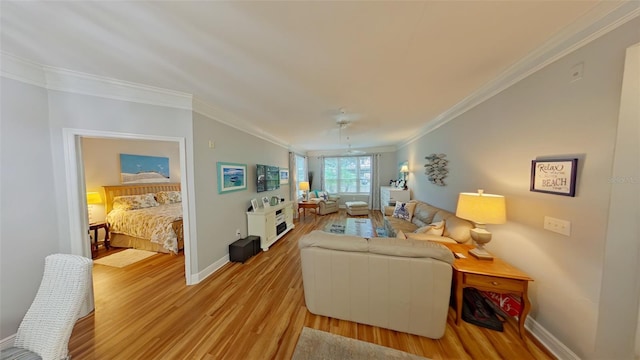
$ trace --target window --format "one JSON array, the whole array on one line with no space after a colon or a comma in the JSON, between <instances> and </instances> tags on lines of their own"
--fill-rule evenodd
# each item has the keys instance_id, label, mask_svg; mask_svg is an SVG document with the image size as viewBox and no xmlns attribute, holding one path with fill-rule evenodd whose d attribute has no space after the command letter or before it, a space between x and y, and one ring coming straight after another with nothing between
<instances>
[{"instance_id":1,"label":"window","mask_svg":"<svg viewBox=\"0 0 640 360\"><path fill-rule=\"evenodd\" d=\"M371 189L371 156L357 156L353 157L326 157L324 160L324 189L331 193L370 193Z\"/></svg>"},{"instance_id":2,"label":"window","mask_svg":"<svg viewBox=\"0 0 640 360\"><path fill-rule=\"evenodd\" d=\"M299 190L299 182L303 181L307 181L307 166L305 157L300 155L295 154L295 175L296 173L295 182L296 180L295 188L299 199L303 195L303 191Z\"/></svg>"}]
</instances>

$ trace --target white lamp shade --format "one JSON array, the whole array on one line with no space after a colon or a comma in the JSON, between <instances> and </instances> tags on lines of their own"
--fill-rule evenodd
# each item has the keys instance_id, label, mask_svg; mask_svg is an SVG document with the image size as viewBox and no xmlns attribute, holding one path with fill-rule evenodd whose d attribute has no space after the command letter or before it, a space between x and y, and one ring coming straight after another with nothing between
<instances>
[{"instance_id":1,"label":"white lamp shade","mask_svg":"<svg viewBox=\"0 0 640 360\"><path fill-rule=\"evenodd\" d=\"M308 181L307 183L306 181L304 182L300 182L299 185L300 190L306 191L310 189L310 185Z\"/></svg>"},{"instance_id":2,"label":"white lamp shade","mask_svg":"<svg viewBox=\"0 0 640 360\"><path fill-rule=\"evenodd\" d=\"M408 173L409 171L408 167L407 165L403 165L400 170L400 172L404 173Z\"/></svg>"},{"instance_id":3,"label":"white lamp shade","mask_svg":"<svg viewBox=\"0 0 640 360\"><path fill-rule=\"evenodd\" d=\"M472 221L477 224L502 224L506 222L506 209L504 196L491 194L485 194L480 191L477 193L460 193L457 206L456 216Z\"/></svg>"}]
</instances>

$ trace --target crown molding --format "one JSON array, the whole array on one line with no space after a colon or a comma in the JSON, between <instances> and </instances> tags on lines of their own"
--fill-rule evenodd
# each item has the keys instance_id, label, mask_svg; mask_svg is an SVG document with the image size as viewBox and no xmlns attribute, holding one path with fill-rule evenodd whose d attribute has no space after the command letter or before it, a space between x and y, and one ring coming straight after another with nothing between
<instances>
[{"instance_id":1,"label":"crown molding","mask_svg":"<svg viewBox=\"0 0 640 360\"><path fill-rule=\"evenodd\" d=\"M507 69L497 77L486 84L476 91L430 121L415 135L405 140L397 148L402 148L430 133L452 120L548 65L608 33L640 15L640 1L628 0L605 15L595 19L587 14L582 20L575 23L534 51ZM596 6L606 6L602 3Z\"/></svg>"},{"instance_id":2,"label":"crown molding","mask_svg":"<svg viewBox=\"0 0 640 360\"><path fill-rule=\"evenodd\" d=\"M42 66L45 72L46 78L47 89L100 97L111 99L190 110L192 109L192 94L146 85L100 76L64 69L47 66Z\"/></svg>"},{"instance_id":3,"label":"crown molding","mask_svg":"<svg viewBox=\"0 0 640 360\"><path fill-rule=\"evenodd\" d=\"M197 96L194 96L192 108L194 112L233 128L251 135L291 151L291 149L287 142L268 133L257 129L254 126L230 113L223 110L203 100Z\"/></svg>"},{"instance_id":4,"label":"crown molding","mask_svg":"<svg viewBox=\"0 0 640 360\"><path fill-rule=\"evenodd\" d=\"M192 104L192 95L187 93L100 76L70 70L44 65L6 53L1 52L1 59L0 76L51 90L60 91L139 103L191 110Z\"/></svg>"},{"instance_id":5,"label":"crown molding","mask_svg":"<svg viewBox=\"0 0 640 360\"><path fill-rule=\"evenodd\" d=\"M36 63L4 52L0 52L0 56L1 60L0 65L0 76L36 86L46 88L46 76L42 65Z\"/></svg>"}]
</instances>

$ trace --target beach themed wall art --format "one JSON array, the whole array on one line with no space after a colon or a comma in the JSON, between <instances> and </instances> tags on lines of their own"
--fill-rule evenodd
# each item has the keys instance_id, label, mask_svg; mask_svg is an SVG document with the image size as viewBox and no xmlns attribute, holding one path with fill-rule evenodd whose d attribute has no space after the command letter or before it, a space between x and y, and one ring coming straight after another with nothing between
<instances>
[{"instance_id":1,"label":"beach themed wall art","mask_svg":"<svg viewBox=\"0 0 640 360\"><path fill-rule=\"evenodd\" d=\"M441 153L442 154L435 154L435 153L425 157L429 161L424 165L425 169L425 174L430 182L436 185L441 186L445 186L444 179L448 175L448 170L446 167L449 161L445 159L446 155Z\"/></svg>"},{"instance_id":2,"label":"beach themed wall art","mask_svg":"<svg viewBox=\"0 0 640 360\"><path fill-rule=\"evenodd\" d=\"M280 184L288 184L289 182L289 169L284 168L280 168L279 172Z\"/></svg>"},{"instance_id":3,"label":"beach themed wall art","mask_svg":"<svg viewBox=\"0 0 640 360\"><path fill-rule=\"evenodd\" d=\"M218 193L224 193L243 190L247 190L247 168L246 164L239 164L222 162L218 162L217 165L218 189Z\"/></svg>"},{"instance_id":4,"label":"beach themed wall art","mask_svg":"<svg viewBox=\"0 0 640 360\"><path fill-rule=\"evenodd\" d=\"M124 154L120 154L121 176L121 184L144 183L170 182L169 161L169 157L161 157L140 155Z\"/></svg>"}]
</instances>

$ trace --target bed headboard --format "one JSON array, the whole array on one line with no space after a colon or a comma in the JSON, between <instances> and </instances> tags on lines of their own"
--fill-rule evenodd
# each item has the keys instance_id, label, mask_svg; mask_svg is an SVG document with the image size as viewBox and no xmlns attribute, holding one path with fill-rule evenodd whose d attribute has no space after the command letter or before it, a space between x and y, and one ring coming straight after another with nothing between
<instances>
[{"instance_id":1,"label":"bed headboard","mask_svg":"<svg viewBox=\"0 0 640 360\"><path fill-rule=\"evenodd\" d=\"M112 209L113 200L117 196L140 195L140 194L155 193L161 191L181 191L180 183L142 183L140 184L117 185L107 186L103 186L105 193L105 199L106 213L108 214Z\"/></svg>"}]
</instances>

